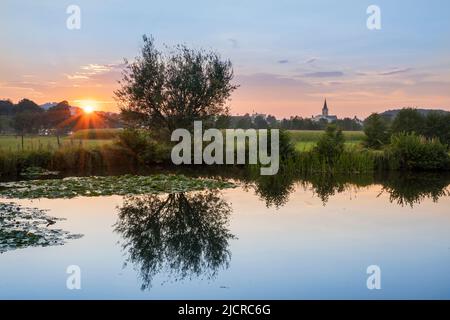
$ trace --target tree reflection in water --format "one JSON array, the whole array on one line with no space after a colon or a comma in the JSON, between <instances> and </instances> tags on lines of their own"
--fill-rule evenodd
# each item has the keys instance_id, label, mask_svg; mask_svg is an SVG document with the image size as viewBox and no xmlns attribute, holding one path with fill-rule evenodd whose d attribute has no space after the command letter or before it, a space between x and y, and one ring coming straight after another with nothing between
<instances>
[{"instance_id":1,"label":"tree reflection in water","mask_svg":"<svg viewBox=\"0 0 450 320\"><path fill-rule=\"evenodd\" d=\"M246 181L247 186L250 185L254 187L255 192L261 199L265 201L267 207L274 206L277 208L284 206L289 200L290 194L296 189L295 185L300 185L304 188L310 190L326 205L330 198L335 195L346 191L353 190L356 192L360 188L369 186L374 184L378 184L382 186L382 193L388 192L390 201L402 206L406 205L413 206L427 199L431 199L436 202L442 197L450 195L448 187L450 183L450 175L443 173L411 173L411 174L396 172L382 175L372 174L345 175L341 174L323 174L319 173L315 174L299 176L280 173L280 175L256 177L251 182Z\"/></svg>"},{"instance_id":2,"label":"tree reflection in water","mask_svg":"<svg viewBox=\"0 0 450 320\"><path fill-rule=\"evenodd\" d=\"M196 277L212 279L216 276L219 270L228 268L231 257L229 249L229 240L234 238L228 228L231 210L231 206L223 199L219 191L208 190L194 193L176 193L163 196L159 195L131 196L126 197L123 204L119 209L119 219L115 226L115 230L122 235L124 240L123 247L128 253L127 261L139 268L142 281L141 290L150 288L155 275L161 272L167 272L173 280L179 280Z\"/></svg>"},{"instance_id":3,"label":"tree reflection in water","mask_svg":"<svg viewBox=\"0 0 450 320\"><path fill-rule=\"evenodd\" d=\"M410 173L408 174L405 173L401 174L396 174L392 175L382 183L383 187L383 192L388 192L391 202L395 202L399 205L403 206L408 205L412 207L416 204L420 203L426 199L432 199L432 201L437 202L442 197L450 195L450 190L447 188L450 183L450 177L448 174L428 173L416 174Z\"/></svg>"},{"instance_id":4,"label":"tree reflection in water","mask_svg":"<svg viewBox=\"0 0 450 320\"><path fill-rule=\"evenodd\" d=\"M295 178L282 172L278 175L266 176L261 176L255 180L254 187L255 192L261 199L265 201L267 207L275 206L277 208L284 206L289 200L289 196L295 189Z\"/></svg>"}]
</instances>

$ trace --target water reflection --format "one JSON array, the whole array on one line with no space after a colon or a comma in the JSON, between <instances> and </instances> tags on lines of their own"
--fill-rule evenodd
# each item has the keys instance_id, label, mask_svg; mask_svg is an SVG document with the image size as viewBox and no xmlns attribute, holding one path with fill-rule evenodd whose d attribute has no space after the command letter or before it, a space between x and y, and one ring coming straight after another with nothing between
<instances>
[{"instance_id":1,"label":"water reflection","mask_svg":"<svg viewBox=\"0 0 450 320\"><path fill-rule=\"evenodd\" d=\"M195 277L213 279L221 268L228 268L231 255L229 248L229 240L235 238L228 229L231 207L222 197L220 191L212 190L187 194L177 193L163 196L159 195L131 196L125 198L123 204L119 209L119 219L115 226L115 231L121 234L124 240L123 248L128 254L128 261L138 268L142 282L141 290L144 290L151 287L154 276L161 272L167 272L170 279L179 280Z\"/></svg>"},{"instance_id":2,"label":"water reflection","mask_svg":"<svg viewBox=\"0 0 450 320\"><path fill-rule=\"evenodd\" d=\"M289 196L295 189L295 180L294 176L287 174L281 170L278 175L268 176L261 176L257 178L254 182L253 186L256 194L265 202L267 208L273 206L277 208L284 206L289 200Z\"/></svg>"},{"instance_id":3,"label":"water reflection","mask_svg":"<svg viewBox=\"0 0 450 320\"><path fill-rule=\"evenodd\" d=\"M436 202L442 197L450 195L448 187L450 184L450 175L441 173L408 173L372 174L343 175L339 174L317 174L298 176L280 170L279 174L272 176L254 176L253 179L243 181L247 188L253 188L255 192L265 202L267 207L273 206L279 208L283 206L289 201L289 197L296 188L296 185L301 185L305 189L311 191L326 205L330 199L337 194L347 191L355 190L375 184L380 184L383 188L383 192L388 192L391 202L403 206L407 205L412 207L417 204L428 198Z\"/></svg>"},{"instance_id":4,"label":"water reflection","mask_svg":"<svg viewBox=\"0 0 450 320\"><path fill-rule=\"evenodd\" d=\"M381 179L381 183L383 186L383 192L389 193L390 201L402 206L408 205L412 207L427 199L431 199L435 202L438 202L439 198L450 195L450 191L448 187L450 183L450 176L444 174L428 173L416 174L411 173L407 174L395 174Z\"/></svg>"},{"instance_id":5,"label":"water reflection","mask_svg":"<svg viewBox=\"0 0 450 320\"><path fill-rule=\"evenodd\" d=\"M229 203L223 199L221 192L216 190L198 192L125 197L123 204L119 209L119 217L114 230L119 233L123 240L122 246L127 256L126 264L130 263L137 269L141 282L141 290L152 288L152 283L158 274L164 275L166 281L198 278L211 280L217 276L219 271L228 268L231 257L229 243L234 237L229 228L229 222L232 209ZM298 177L282 170L276 176L246 176L239 181L238 176L230 177L240 182L246 191L257 194L267 207L275 207L279 209L289 202L291 196L299 187L312 192L326 206L331 199L339 194L350 190L357 193L359 189L376 184L381 186L381 193L389 193L389 202L404 206L414 206L427 199L431 199L436 202L442 197L449 196L450 175L438 174L409 174L359 175L319 174Z\"/></svg>"}]
</instances>

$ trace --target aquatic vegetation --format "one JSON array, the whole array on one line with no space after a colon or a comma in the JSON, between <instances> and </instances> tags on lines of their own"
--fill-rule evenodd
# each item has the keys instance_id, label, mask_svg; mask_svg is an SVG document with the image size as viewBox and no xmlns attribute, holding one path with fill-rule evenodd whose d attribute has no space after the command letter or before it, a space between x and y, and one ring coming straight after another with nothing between
<instances>
[{"instance_id":1,"label":"aquatic vegetation","mask_svg":"<svg viewBox=\"0 0 450 320\"><path fill-rule=\"evenodd\" d=\"M48 227L63 219L60 219L48 216L45 211L35 208L28 208L12 203L0 203L0 254L12 250L33 246L38 246L43 247L47 246L60 245L64 244L67 240L80 238L82 235L76 234L72 234L66 231L59 229L53 229Z\"/></svg>"},{"instance_id":2,"label":"aquatic vegetation","mask_svg":"<svg viewBox=\"0 0 450 320\"><path fill-rule=\"evenodd\" d=\"M22 171L20 175L25 178L30 179L35 179L39 178L55 176L59 175L59 171L50 171L45 169L41 167L32 166L27 168Z\"/></svg>"},{"instance_id":3,"label":"aquatic vegetation","mask_svg":"<svg viewBox=\"0 0 450 320\"><path fill-rule=\"evenodd\" d=\"M0 183L0 197L11 198L71 198L80 196L132 195L163 193L183 192L208 189L217 189L230 188L235 186L233 183L219 180L191 178L181 175L162 175L142 176L135 175L109 176L73 177L61 179L35 180Z\"/></svg>"}]
</instances>

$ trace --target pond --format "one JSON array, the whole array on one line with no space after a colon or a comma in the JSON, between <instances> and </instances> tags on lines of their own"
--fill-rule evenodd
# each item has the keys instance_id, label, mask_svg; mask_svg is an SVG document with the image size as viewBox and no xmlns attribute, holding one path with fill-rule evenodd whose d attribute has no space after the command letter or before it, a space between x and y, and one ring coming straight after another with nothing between
<instances>
[{"instance_id":1,"label":"pond","mask_svg":"<svg viewBox=\"0 0 450 320\"><path fill-rule=\"evenodd\" d=\"M139 195L109 195L15 199L10 197L2 199L0 271L0 298L5 299L294 299L450 299L450 200L448 188L450 177L444 175L416 174L373 177L314 176L297 178L287 176L232 180L238 187L187 191ZM79 266L81 290L68 290L67 284L69 266ZM381 289L369 290L367 284L369 266L379 266ZM32 229L34 237L25 241L18 236L16 223L25 233ZM17 212L13 219L6 219L8 212Z\"/></svg>"}]
</instances>

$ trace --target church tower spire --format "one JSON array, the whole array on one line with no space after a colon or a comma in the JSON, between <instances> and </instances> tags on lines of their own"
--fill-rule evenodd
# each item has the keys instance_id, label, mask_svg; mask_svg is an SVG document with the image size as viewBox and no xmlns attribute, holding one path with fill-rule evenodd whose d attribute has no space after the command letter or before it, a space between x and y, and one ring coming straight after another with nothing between
<instances>
[{"instance_id":1,"label":"church tower spire","mask_svg":"<svg viewBox=\"0 0 450 320\"><path fill-rule=\"evenodd\" d=\"M328 116L328 110L326 98L325 97L324 105L322 111L322 115L324 116Z\"/></svg>"}]
</instances>

